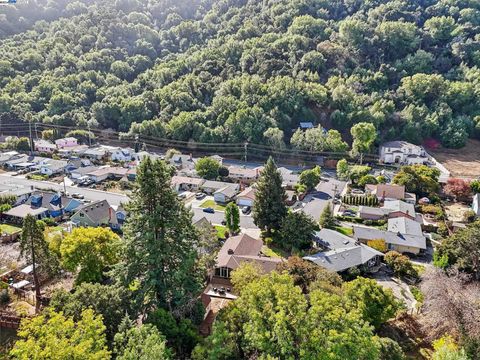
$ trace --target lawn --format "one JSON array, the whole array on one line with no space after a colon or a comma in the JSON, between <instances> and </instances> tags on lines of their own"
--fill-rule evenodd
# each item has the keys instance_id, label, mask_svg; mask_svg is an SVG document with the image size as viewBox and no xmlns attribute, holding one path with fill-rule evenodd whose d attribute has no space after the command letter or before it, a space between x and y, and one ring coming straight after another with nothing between
<instances>
[{"instance_id":1,"label":"lawn","mask_svg":"<svg viewBox=\"0 0 480 360\"><path fill-rule=\"evenodd\" d=\"M1 226L0 224L0 233L5 233L9 235L15 233L22 230L21 229L21 228L14 226L6 224L2 224Z\"/></svg>"},{"instance_id":2,"label":"lawn","mask_svg":"<svg viewBox=\"0 0 480 360\"><path fill-rule=\"evenodd\" d=\"M207 200L200 204L201 209L202 208L213 208L214 210L223 211L225 210L225 206L218 204L213 200Z\"/></svg>"},{"instance_id":3,"label":"lawn","mask_svg":"<svg viewBox=\"0 0 480 360\"><path fill-rule=\"evenodd\" d=\"M353 229L348 227L336 226L335 225L334 230L335 230L339 232L344 235L348 236L352 236L353 234Z\"/></svg>"},{"instance_id":4,"label":"lawn","mask_svg":"<svg viewBox=\"0 0 480 360\"><path fill-rule=\"evenodd\" d=\"M216 228L218 238L225 239L225 237L226 227L221 225L215 225L215 230Z\"/></svg>"},{"instance_id":5,"label":"lawn","mask_svg":"<svg viewBox=\"0 0 480 360\"><path fill-rule=\"evenodd\" d=\"M263 254L269 257L276 258L283 258L281 257L288 258L289 256L289 254L288 254L284 251L283 250L271 245L267 246L268 245L264 245L261 250Z\"/></svg>"}]
</instances>

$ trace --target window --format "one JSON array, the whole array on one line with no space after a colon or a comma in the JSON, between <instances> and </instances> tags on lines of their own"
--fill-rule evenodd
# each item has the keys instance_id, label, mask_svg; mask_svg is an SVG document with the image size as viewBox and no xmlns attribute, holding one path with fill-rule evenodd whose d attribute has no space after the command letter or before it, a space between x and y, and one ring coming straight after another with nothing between
<instances>
[{"instance_id":1,"label":"window","mask_svg":"<svg viewBox=\"0 0 480 360\"><path fill-rule=\"evenodd\" d=\"M221 277L224 278L229 278L230 276L231 269L225 267L215 268L215 276Z\"/></svg>"}]
</instances>

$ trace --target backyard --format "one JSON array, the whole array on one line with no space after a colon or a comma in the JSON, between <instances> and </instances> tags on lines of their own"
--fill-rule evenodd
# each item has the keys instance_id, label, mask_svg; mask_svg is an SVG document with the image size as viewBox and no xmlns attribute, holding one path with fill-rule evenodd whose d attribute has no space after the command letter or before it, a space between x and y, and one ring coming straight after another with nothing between
<instances>
[{"instance_id":1,"label":"backyard","mask_svg":"<svg viewBox=\"0 0 480 360\"><path fill-rule=\"evenodd\" d=\"M205 201L199 205L202 208L213 208L214 210L223 211L225 210L225 206L217 203L213 200L207 200Z\"/></svg>"}]
</instances>

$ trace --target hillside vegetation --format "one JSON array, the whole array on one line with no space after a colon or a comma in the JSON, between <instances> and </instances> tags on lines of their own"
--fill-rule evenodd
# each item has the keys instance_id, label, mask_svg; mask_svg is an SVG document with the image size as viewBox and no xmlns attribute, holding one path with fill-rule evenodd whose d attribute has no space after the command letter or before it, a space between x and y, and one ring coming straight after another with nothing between
<instances>
[{"instance_id":1,"label":"hillside vegetation","mask_svg":"<svg viewBox=\"0 0 480 360\"><path fill-rule=\"evenodd\" d=\"M3 120L13 121L17 119L83 127L89 122L90 126L184 141L237 143L247 141L281 146L290 139L300 121L310 121L339 131L345 140L350 128L358 122L372 122L380 132L379 140L401 138L418 144L430 137L439 139L445 147L462 147L468 137L480 137L480 3L476 0L250 0L84 1L70 3L35 1L34 17L2 7L0 11L0 111ZM312 149L317 150L345 150L339 132L331 131Z\"/></svg>"}]
</instances>

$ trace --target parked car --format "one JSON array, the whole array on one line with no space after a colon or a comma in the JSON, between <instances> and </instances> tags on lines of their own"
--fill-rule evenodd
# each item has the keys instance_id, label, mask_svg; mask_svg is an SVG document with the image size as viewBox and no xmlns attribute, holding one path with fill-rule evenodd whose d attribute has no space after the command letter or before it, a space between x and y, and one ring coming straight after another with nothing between
<instances>
[{"instance_id":1,"label":"parked car","mask_svg":"<svg viewBox=\"0 0 480 360\"><path fill-rule=\"evenodd\" d=\"M196 193L195 196L195 197L197 200L201 200L201 199L205 198L206 194L201 192L200 193Z\"/></svg>"},{"instance_id":2,"label":"parked car","mask_svg":"<svg viewBox=\"0 0 480 360\"><path fill-rule=\"evenodd\" d=\"M242 213L246 215L248 215L251 211L251 207L249 206L244 206L242 209Z\"/></svg>"},{"instance_id":3,"label":"parked car","mask_svg":"<svg viewBox=\"0 0 480 360\"><path fill-rule=\"evenodd\" d=\"M72 196L73 198L78 199L84 199L84 195L83 195L79 193L73 193Z\"/></svg>"},{"instance_id":4,"label":"parked car","mask_svg":"<svg viewBox=\"0 0 480 360\"><path fill-rule=\"evenodd\" d=\"M203 212L208 213L209 213L213 214L215 211L213 208L209 207L206 208L205 209L204 207Z\"/></svg>"},{"instance_id":5,"label":"parked car","mask_svg":"<svg viewBox=\"0 0 480 360\"><path fill-rule=\"evenodd\" d=\"M95 182L91 179L86 179L79 183L79 186L83 186L87 187L93 185L94 183Z\"/></svg>"},{"instance_id":6,"label":"parked car","mask_svg":"<svg viewBox=\"0 0 480 360\"><path fill-rule=\"evenodd\" d=\"M361 190L359 189L352 189L351 192L353 194L361 195L365 193Z\"/></svg>"},{"instance_id":7,"label":"parked car","mask_svg":"<svg viewBox=\"0 0 480 360\"><path fill-rule=\"evenodd\" d=\"M342 215L345 216L355 217L356 216L356 212L355 212L351 210L346 210L344 211L343 211Z\"/></svg>"}]
</instances>

